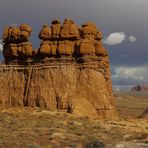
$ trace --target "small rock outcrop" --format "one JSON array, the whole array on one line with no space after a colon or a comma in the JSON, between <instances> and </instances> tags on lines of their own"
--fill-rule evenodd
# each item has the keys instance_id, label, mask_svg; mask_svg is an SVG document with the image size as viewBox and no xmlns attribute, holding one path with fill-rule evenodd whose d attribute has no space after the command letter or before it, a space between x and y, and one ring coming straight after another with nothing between
<instances>
[{"instance_id":1,"label":"small rock outcrop","mask_svg":"<svg viewBox=\"0 0 148 148\"><path fill-rule=\"evenodd\" d=\"M62 25L59 20L52 21L51 26L44 24L39 34L41 41L39 49L35 51L32 48L31 43L27 42L31 33L31 29L28 25L24 24L19 27L11 27L5 28L3 38L4 44L4 49L3 53L5 58L4 63L0 65L0 85L1 89L0 94L0 104L10 107L13 106L24 106L48 108L52 111L65 111L79 115L84 115L95 118L112 118L116 117L116 111L114 101L114 97L112 91L112 87L110 71L109 58L107 51L102 44L102 33L99 31L94 23L88 22L82 25L82 27L77 26L72 20L66 18Z\"/></svg>"},{"instance_id":2,"label":"small rock outcrop","mask_svg":"<svg viewBox=\"0 0 148 148\"><path fill-rule=\"evenodd\" d=\"M32 44L27 40L29 40L29 36L31 35L32 30L30 26L26 24L23 24L18 27L13 26L7 27L4 29L3 38L4 45L3 54L6 60L7 59L11 59L9 60L17 58L27 57L27 58L32 56L33 51Z\"/></svg>"},{"instance_id":3,"label":"small rock outcrop","mask_svg":"<svg viewBox=\"0 0 148 148\"><path fill-rule=\"evenodd\" d=\"M133 86L131 89L131 91L140 91L138 92L143 91L148 91L148 85L135 85L137 86Z\"/></svg>"}]
</instances>

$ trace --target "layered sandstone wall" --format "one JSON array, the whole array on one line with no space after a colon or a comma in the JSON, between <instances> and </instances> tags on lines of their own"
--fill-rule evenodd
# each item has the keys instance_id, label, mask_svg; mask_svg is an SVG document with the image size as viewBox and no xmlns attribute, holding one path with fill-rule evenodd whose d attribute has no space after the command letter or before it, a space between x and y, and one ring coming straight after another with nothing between
<instances>
[{"instance_id":1,"label":"layered sandstone wall","mask_svg":"<svg viewBox=\"0 0 148 148\"><path fill-rule=\"evenodd\" d=\"M42 64L25 66L15 65L1 65L0 70L1 68L0 81L1 88L0 95L0 104L10 107L13 106L30 106L34 107L36 106L40 107L47 108L53 111L58 110L64 110L68 112L77 113L75 114L85 115L93 117L111 117L115 116L114 99L112 94L111 85L109 80L107 81L104 75L103 70L98 68L99 63L95 61L94 63L92 62L83 65L74 63L65 63L57 62L50 64Z\"/></svg>"},{"instance_id":2,"label":"layered sandstone wall","mask_svg":"<svg viewBox=\"0 0 148 148\"><path fill-rule=\"evenodd\" d=\"M109 58L106 50L103 46L101 41L102 37L102 33L97 29L95 24L89 22L79 27L71 20L66 19L62 25L58 20L53 20L51 27L44 25L39 34L39 38L42 40L39 48L36 52L24 44L24 48L18 48L23 42L27 42L30 34L26 33L24 37L20 36L22 33L20 28L18 28L19 32L14 40L12 33L13 31L9 29L5 29L3 39L5 44L3 54L4 52L5 62L0 65L0 85L1 89L0 94L0 104L10 107L15 106L24 106L48 108L52 111L65 111L79 115L85 115L90 117L111 118L115 117L116 113L112 88L109 62ZM15 48L12 48L11 44L15 44ZM27 28L27 24L23 26Z\"/></svg>"}]
</instances>

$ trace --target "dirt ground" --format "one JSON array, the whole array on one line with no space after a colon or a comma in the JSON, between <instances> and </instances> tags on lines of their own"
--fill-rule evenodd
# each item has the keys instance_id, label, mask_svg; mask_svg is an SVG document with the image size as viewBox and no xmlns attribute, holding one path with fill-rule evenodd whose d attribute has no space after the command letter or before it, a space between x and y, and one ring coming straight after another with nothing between
<instances>
[{"instance_id":1,"label":"dirt ground","mask_svg":"<svg viewBox=\"0 0 148 148\"><path fill-rule=\"evenodd\" d=\"M144 111L144 110L148 109L148 92L114 92L114 93L116 104L117 109L119 116L125 118L125 119L130 118L138 118Z\"/></svg>"},{"instance_id":2,"label":"dirt ground","mask_svg":"<svg viewBox=\"0 0 148 148\"><path fill-rule=\"evenodd\" d=\"M48 148L80 148L87 147L91 143L100 142L104 143L105 147L110 148L115 147L116 143L127 142L141 143L148 144L148 119L138 118L148 106L148 93L137 94L139 93L115 92L116 104L119 117L118 119L110 121L104 120L92 120L87 117L77 117L67 113L61 112L52 112L38 108L5 108L0 105L0 148L39 148L43 147Z\"/></svg>"}]
</instances>

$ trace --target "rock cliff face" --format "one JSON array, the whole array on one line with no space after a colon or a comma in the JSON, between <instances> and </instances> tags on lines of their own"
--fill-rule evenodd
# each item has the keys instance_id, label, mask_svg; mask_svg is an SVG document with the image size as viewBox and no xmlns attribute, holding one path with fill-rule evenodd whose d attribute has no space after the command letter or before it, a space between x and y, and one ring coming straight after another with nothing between
<instances>
[{"instance_id":1,"label":"rock cliff face","mask_svg":"<svg viewBox=\"0 0 148 148\"><path fill-rule=\"evenodd\" d=\"M94 23L87 23L79 27L71 20L67 19L66 18L62 26L60 22L56 20L53 21L51 27L44 25L39 34L39 37L42 41L40 47L36 52L32 50L32 55L25 52L25 56L11 53L12 48L5 48L8 45L15 42L16 48L16 53L23 51L18 49L18 45L22 40L13 40L9 32L9 30L4 32L4 50L7 50L9 56L5 56L5 51L4 53L5 61L6 62L0 65L0 85L1 89L0 94L0 104L10 107L13 106L24 106L48 108L52 111L65 111L79 115L84 115L95 118L112 118L116 116L116 112L115 108L114 99L112 92L112 87L109 64L109 58L106 49L102 45L101 41L102 35L97 29ZM26 46L26 51L28 51ZM26 39L28 39L27 35Z\"/></svg>"}]
</instances>

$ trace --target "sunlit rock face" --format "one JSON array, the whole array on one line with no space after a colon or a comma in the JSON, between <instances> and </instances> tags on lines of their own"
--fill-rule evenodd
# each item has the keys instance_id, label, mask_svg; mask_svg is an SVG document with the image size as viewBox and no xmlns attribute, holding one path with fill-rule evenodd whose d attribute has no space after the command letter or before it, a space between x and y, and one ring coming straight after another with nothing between
<instances>
[{"instance_id":1,"label":"sunlit rock face","mask_svg":"<svg viewBox=\"0 0 148 148\"><path fill-rule=\"evenodd\" d=\"M62 25L59 20L52 21L51 26L47 24L44 25L39 33L39 38L41 39L41 43L39 49L33 51L31 43L28 40L32 30L30 26L25 24L21 25L20 27L8 27L4 29L3 39L4 45L4 49L3 53L5 58L4 62L0 66L0 82L1 87L0 96L0 104L10 107L15 106L23 106L47 108L52 111L66 111L78 115L85 115L92 118L112 118L116 117L116 113L113 94L112 91L112 87L110 71L109 58L106 50L103 46L101 41L102 37L102 33L99 31L94 23L88 22L79 27L71 20L66 18ZM23 29L20 28L23 26Z\"/></svg>"}]
</instances>

